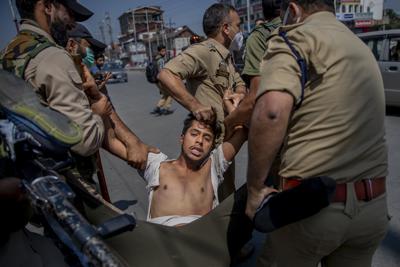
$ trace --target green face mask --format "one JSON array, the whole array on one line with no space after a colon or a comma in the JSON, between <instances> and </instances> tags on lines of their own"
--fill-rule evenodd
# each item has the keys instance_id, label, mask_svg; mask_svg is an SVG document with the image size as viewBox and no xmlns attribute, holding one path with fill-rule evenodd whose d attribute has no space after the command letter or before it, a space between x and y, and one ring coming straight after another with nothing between
<instances>
[{"instance_id":1,"label":"green face mask","mask_svg":"<svg viewBox=\"0 0 400 267\"><path fill-rule=\"evenodd\" d=\"M86 51L86 55L82 60L82 61L86 66L90 68L91 67L94 65L95 60L93 51L89 48L87 46Z\"/></svg>"}]
</instances>

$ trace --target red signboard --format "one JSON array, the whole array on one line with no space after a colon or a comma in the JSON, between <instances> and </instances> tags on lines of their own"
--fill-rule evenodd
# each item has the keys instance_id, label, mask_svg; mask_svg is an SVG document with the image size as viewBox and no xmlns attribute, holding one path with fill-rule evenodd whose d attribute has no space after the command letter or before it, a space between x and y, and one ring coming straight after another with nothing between
<instances>
[{"instance_id":1,"label":"red signboard","mask_svg":"<svg viewBox=\"0 0 400 267\"><path fill-rule=\"evenodd\" d=\"M358 28L369 27L373 26L373 20L358 20L356 21L355 22L355 27Z\"/></svg>"},{"instance_id":2,"label":"red signboard","mask_svg":"<svg viewBox=\"0 0 400 267\"><path fill-rule=\"evenodd\" d=\"M338 3L336 4L343 3L360 3L360 0L341 0L336 2Z\"/></svg>"}]
</instances>

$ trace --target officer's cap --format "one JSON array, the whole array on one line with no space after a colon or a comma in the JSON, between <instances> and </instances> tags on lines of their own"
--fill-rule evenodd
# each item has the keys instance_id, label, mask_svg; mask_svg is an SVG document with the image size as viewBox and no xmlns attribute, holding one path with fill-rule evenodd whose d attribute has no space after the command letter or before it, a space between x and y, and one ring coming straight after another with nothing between
<instances>
[{"instance_id":1,"label":"officer's cap","mask_svg":"<svg viewBox=\"0 0 400 267\"><path fill-rule=\"evenodd\" d=\"M94 13L79 3L78 2L77 0L60 0L58 1L62 4L72 12L76 21L81 22L86 20L90 18Z\"/></svg>"},{"instance_id":2,"label":"officer's cap","mask_svg":"<svg viewBox=\"0 0 400 267\"><path fill-rule=\"evenodd\" d=\"M95 51L102 51L106 48L106 44L103 43L93 38L93 37L87 28L81 24L77 23L76 23L74 27L70 30L69 30L67 34L69 38L81 38L87 40Z\"/></svg>"}]
</instances>

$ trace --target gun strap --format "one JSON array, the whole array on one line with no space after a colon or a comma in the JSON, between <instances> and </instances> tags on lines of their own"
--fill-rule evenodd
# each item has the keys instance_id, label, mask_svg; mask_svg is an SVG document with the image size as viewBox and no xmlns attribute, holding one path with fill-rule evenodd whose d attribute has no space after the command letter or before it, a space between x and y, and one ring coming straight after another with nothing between
<instances>
[{"instance_id":1,"label":"gun strap","mask_svg":"<svg viewBox=\"0 0 400 267\"><path fill-rule=\"evenodd\" d=\"M285 42L288 46L296 59L297 62L300 68L301 75L300 79L301 85L301 95L299 103L296 104L295 109L301 108L300 107L304 98L305 85L308 79L307 76L307 64L305 60L301 56L298 51L294 48L292 44L287 37L287 33L284 31L280 31L279 34L284 40Z\"/></svg>"}]
</instances>

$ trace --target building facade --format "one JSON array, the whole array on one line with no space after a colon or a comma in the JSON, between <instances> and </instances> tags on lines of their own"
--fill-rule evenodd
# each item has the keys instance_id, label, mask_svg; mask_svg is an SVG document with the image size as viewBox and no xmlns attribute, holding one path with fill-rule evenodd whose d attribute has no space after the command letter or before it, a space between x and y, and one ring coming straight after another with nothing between
<instances>
[{"instance_id":1,"label":"building facade","mask_svg":"<svg viewBox=\"0 0 400 267\"><path fill-rule=\"evenodd\" d=\"M235 7L241 19L242 24L241 25L241 30L245 32L248 32L248 23L250 27L250 31L254 28L255 24L256 19L263 19L263 16L261 0L220 0L221 3L230 4ZM249 15L248 12L247 5L247 1L249 1Z\"/></svg>"},{"instance_id":2,"label":"building facade","mask_svg":"<svg viewBox=\"0 0 400 267\"><path fill-rule=\"evenodd\" d=\"M159 6L152 6L148 7L142 7L134 9L130 9L122 14L119 18L121 33L118 39L119 39L123 51L120 56L121 60L126 64L129 63L136 67L144 67L148 62L152 60L158 52L156 48L160 45L165 45L169 57L172 57L181 52L182 48L188 45L190 37L194 32L186 26L175 28L164 26L163 11Z\"/></svg>"},{"instance_id":3,"label":"building facade","mask_svg":"<svg viewBox=\"0 0 400 267\"><path fill-rule=\"evenodd\" d=\"M383 23L384 0L334 0L336 7L336 14L337 18L351 28L366 28ZM242 30L246 32L248 31L248 21L250 26L250 30L254 28L256 19L263 18L263 16L261 0L221 0L219 2L233 5L237 11L242 21ZM248 13L247 3L249 3L249 11Z\"/></svg>"},{"instance_id":4,"label":"building facade","mask_svg":"<svg viewBox=\"0 0 400 267\"><path fill-rule=\"evenodd\" d=\"M351 28L359 29L373 27L371 26L382 24L383 20L384 0L336 0L336 16L339 20L343 22Z\"/></svg>"},{"instance_id":5,"label":"building facade","mask_svg":"<svg viewBox=\"0 0 400 267\"><path fill-rule=\"evenodd\" d=\"M164 11L158 6L150 6L148 7L142 7L125 11L118 19L119 20L121 33L118 37L123 51L120 56L121 60L125 63L129 62L138 67L143 67L156 54L158 45L162 44L166 45L167 42L166 37L166 31L164 28L163 15ZM154 46L153 42L157 43Z\"/></svg>"}]
</instances>

